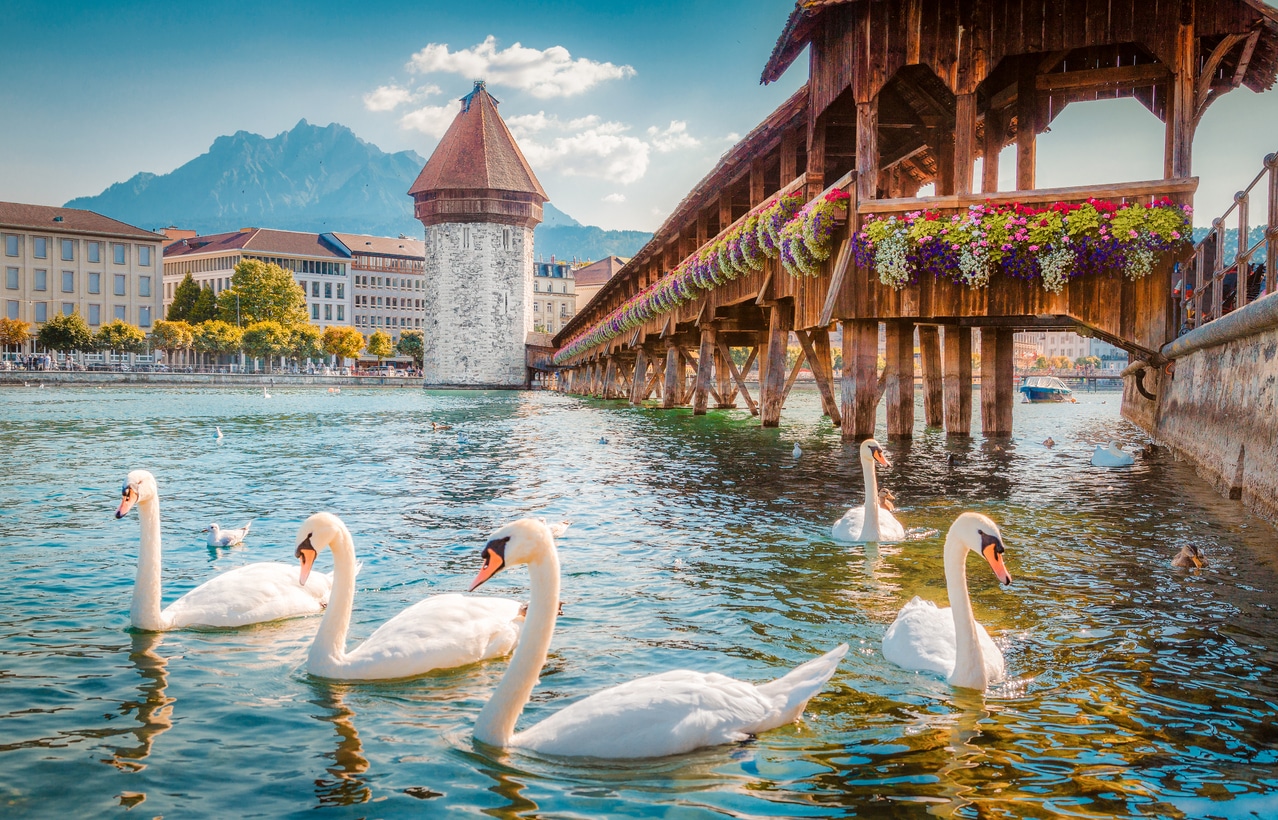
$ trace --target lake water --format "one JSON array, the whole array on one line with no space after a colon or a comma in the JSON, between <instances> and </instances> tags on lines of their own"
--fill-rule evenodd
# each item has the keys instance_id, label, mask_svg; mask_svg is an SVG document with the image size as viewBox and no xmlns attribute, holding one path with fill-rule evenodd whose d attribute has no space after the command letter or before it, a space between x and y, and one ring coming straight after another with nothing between
<instances>
[{"instance_id":1,"label":"lake water","mask_svg":"<svg viewBox=\"0 0 1278 820\"><path fill-rule=\"evenodd\" d=\"M269 401L251 390L0 388L0 726L0 814L10 817L190 816L803 817L1272 817L1278 814L1278 709L1275 529L1246 515L1165 454L1118 472L1089 467L1091 444L1113 438L1136 450L1146 439L1118 416L1118 393L1081 394L1073 405L1017 405L1012 442L949 441L937 430L885 448L895 466L880 477L898 496L899 518L925 535L898 546L838 546L829 539L830 524L862 497L859 463L821 414L815 392L794 392L779 430L761 430L744 410L698 417L545 393L291 390L279 385ZM317 618L224 632L130 633L127 618L139 538L137 514L113 520L125 474L139 467L155 472L163 502L165 602L221 570L254 560L292 561L294 531L309 513L331 510L350 525L361 561L351 639L360 640L399 609L433 593L463 590L476 573L486 533L526 514L574 522L560 543L565 613L522 727L599 688L680 666L760 681L842 642L853 650L802 721L749 742L666 759L612 764L494 754L471 745L470 725L506 667L502 660L406 682L349 686L309 678L303 666ZM942 533L961 510L982 510L1001 524L1014 583L1003 589L978 560L968 562L975 612L1005 652L1010 680L981 695L885 663L878 645L895 612L915 594L943 602ZM235 527L255 519L246 549L209 551L199 530L212 521ZM1170 568L1171 555L1193 541L1211 560L1201 573ZM488 593L526 596L527 572L515 569L484 586ZM451 432L431 433L431 419L453 424Z\"/></svg>"}]
</instances>

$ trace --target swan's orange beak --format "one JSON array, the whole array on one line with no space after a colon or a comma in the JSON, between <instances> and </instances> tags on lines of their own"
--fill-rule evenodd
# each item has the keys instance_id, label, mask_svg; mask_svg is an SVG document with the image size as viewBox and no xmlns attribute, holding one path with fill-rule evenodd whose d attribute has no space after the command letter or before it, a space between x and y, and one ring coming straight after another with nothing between
<instances>
[{"instance_id":1,"label":"swan's orange beak","mask_svg":"<svg viewBox=\"0 0 1278 820\"><path fill-rule=\"evenodd\" d=\"M1010 574L1006 568L1003 559L1003 551L1000 544L996 542L986 545L982 550L982 555L990 565L994 573L1000 582L1005 585L1009 585L1012 581Z\"/></svg>"},{"instance_id":2,"label":"swan's orange beak","mask_svg":"<svg viewBox=\"0 0 1278 820\"><path fill-rule=\"evenodd\" d=\"M872 452L874 459L881 465L890 469L891 465L884 455L881 449L876 448Z\"/></svg>"},{"instance_id":3,"label":"swan's orange beak","mask_svg":"<svg viewBox=\"0 0 1278 820\"><path fill-rule=\"evenodd\" d=\"M295 551L295 555L300 561L300 577L299 582L301 586L305 586L312 568L317 557L317 550L312 546L309 533L305 538L298 546Z\"/></svg>"},{"instance_id":4,"label":"swan's orange beak","mask_svg":"<svg viewBox=\"0 0 1278 820\"><path fill-rule=\"evenodd\" d=\"M474 591L498 572L505 566L504 551L509 538L491 540L485 547L482 554L484 562L478 574L470 587L470 591Z\"/></svg>"},{"instance_id":5,"label":"swan's orange beak","mask_svg":"<svg viewBox=\"0 0 1278 820\"><path fill-rule=\"evenodd\" d=\"M132 486L126 486L122 492L122 500L115 514L116 519L122 518L127 514L138 499L138 493Z\"/></svg>"}]
</instances>

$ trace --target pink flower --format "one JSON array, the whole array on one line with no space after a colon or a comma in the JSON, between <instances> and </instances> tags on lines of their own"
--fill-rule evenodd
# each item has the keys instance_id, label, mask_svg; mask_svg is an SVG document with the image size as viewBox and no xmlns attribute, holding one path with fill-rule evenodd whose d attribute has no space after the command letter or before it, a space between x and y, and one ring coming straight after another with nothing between
<instances>
[{"instance_id":1,"label":"pink flower","mask_svg":"<svg viewBox=\"0 0 1278 820\"><path fill-rule=\"evenodd\" d=\"M951 247L952 250L958 250L960 249L960 245L958 244L952 244Z\"/></svg>"},{"instance_id":2,"label":"pink flower","mask_svg":"<svg viewBox=\"0 0 1278 820\"><path fill-rule=\"evenodd\" d=\"M1173 239L1179 239L1181 238L1181 234L1177 231L1173 231L1171 235Z\"/></svg>"},{"instance_id":3,"label":"pink flower","mask_svg":"<svg viewBox=\"0 0 1278 820\"><path fill-rule=\"evenodd\" d=\"M1033 252L1037 251L1040 247L1037 245L1030 245L1029 248L1030 251Z\"/></svg>"},{"instance_id":4,"label":"pink flower","mask_svg":"<svg viewBox=\"0 0 1278 820\"><path fill-rule=\"evenodd\" d=\"M1004 251L1008 251L1012 250L1012 245L1008 244L1004 244L1002 247L1003 252Z\"/></svg>"},{"instance_id":5,"label":"pink flower","mask_svg":"<svg viewBox=\"0 0 1278 820\"><path fill-rule=\"evenodd\" d=\"M1133 229L1134 230L1129 230L1129 234L1131 238L1137 238L1138 236L1138 232Z\"/></svg>"}]
</instances>

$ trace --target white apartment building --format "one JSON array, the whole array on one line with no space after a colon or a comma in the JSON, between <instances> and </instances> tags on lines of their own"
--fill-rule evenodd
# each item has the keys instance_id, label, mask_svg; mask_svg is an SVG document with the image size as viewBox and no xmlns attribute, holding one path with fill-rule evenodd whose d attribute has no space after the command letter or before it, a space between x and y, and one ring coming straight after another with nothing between
<instances>
[{"instance_id":1,"label":"white apartment building","mask_svg":"<svg viewBox=\"0 0 1278 820\"><path fill-rule=\"evenodd\" d=\"M533 318L534 332L557 333L576 312L576 299L574 270L569 262L552 259L548 262L538 262L533 265Z\"/></svg>"},{"instance_id":2,"label":"white apartment building","mask_svg":"<svg viewBox=\"0 0 1278 820\"><path fill-rule=\"evenodd\" d=\"M321 328L351 325L353 301L351 253L341 244L314 233L254 228L244 228L237 232L185 238L172 243L164 249L164 272L163 301L165 310L172 303L174 292L188 272L201 287L210 287L218 294L230 286L235 266L242 260L255 259L289 269L305 293L307 310L312 324Z\"/></svg>"},{"instance_id":3,"label":"white apartment building","mask_svg":"<svg viewBox=\"0 0 1278 820\"><path fill-rule=\"evenodd\" d=\"M391 238L333 232L324 234L323 238L335 246L345 249L350 258L354 302L352 324L366 336L380 329L397 341L401 332L406 329L421 330L425 314L424 291L425 241L404 238Z\"/></svg>"},{"instance_id":4,"label":"white apartment building","mask_svg":"<svg viewBox=\"0 0 1278 820\"><path fill-rule=\"evenodd\" d=\"M1102 362L1101 369L1120 371L1128 365L1128 355L1125 351L1099 339L1082 336L1071 331L1026 331L1015 334L1016 341L1033 345L1039 355L1049 357L1064 356L1069 358L1072 362L1079 358L1096 355Z\"/></svg>"},{"instance_id":5,"label":"white apartment building","mask_svg":"<svg viewBox=\"0 0 1278 820\"><path fill-rule=\"evenodd\" d=\"M90 211L46 206L0 202L0 256L3 260L4 274L0 302L5 317L26 321L38 327L52 317L78 312L95 332L100 325L119 318L148 332L161 310L161 261L164 237Z\"/></svg>"}]
</instances>

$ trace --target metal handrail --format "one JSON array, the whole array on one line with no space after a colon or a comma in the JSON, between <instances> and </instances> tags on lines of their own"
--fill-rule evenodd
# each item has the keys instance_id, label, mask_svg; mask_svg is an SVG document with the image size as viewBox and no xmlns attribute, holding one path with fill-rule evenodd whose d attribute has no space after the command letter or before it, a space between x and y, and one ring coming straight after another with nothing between
<instances>
[{"instance_id":1,"label":"metal handrail","mask_svg":"<svg viewBox=\"0 0 1278 820\"><path fill-rule=\"evenodd\" d=\"M1246 187L1235 194L1232 204L1223 214L1213 220L1211 230L1194 248L1192 277L1193 285L1192 291L1184 286L1185 276L1177 300L1179 324L1182 334L1219 318L1229 311L1245 306L1249 302L1251 278L1260 271L1252 271L1252 259L1263 245L1266 249L1263 293L1271 296L1275 291L1276 273L1273 261L1278 253L1278 152L1265 156L1263 167ZM1267 177L1268 210L1265 233L1254 243L1248 244L1250 229L1250 202L1253 190ZM1224 250L1226 222L1235 213L1237 222L1237 253L1232 264L1226 267ZM1233 303L1227 307L1225 300L1225 279L1232 272L1235 278Z\"/></svg>"}]
</instances>

